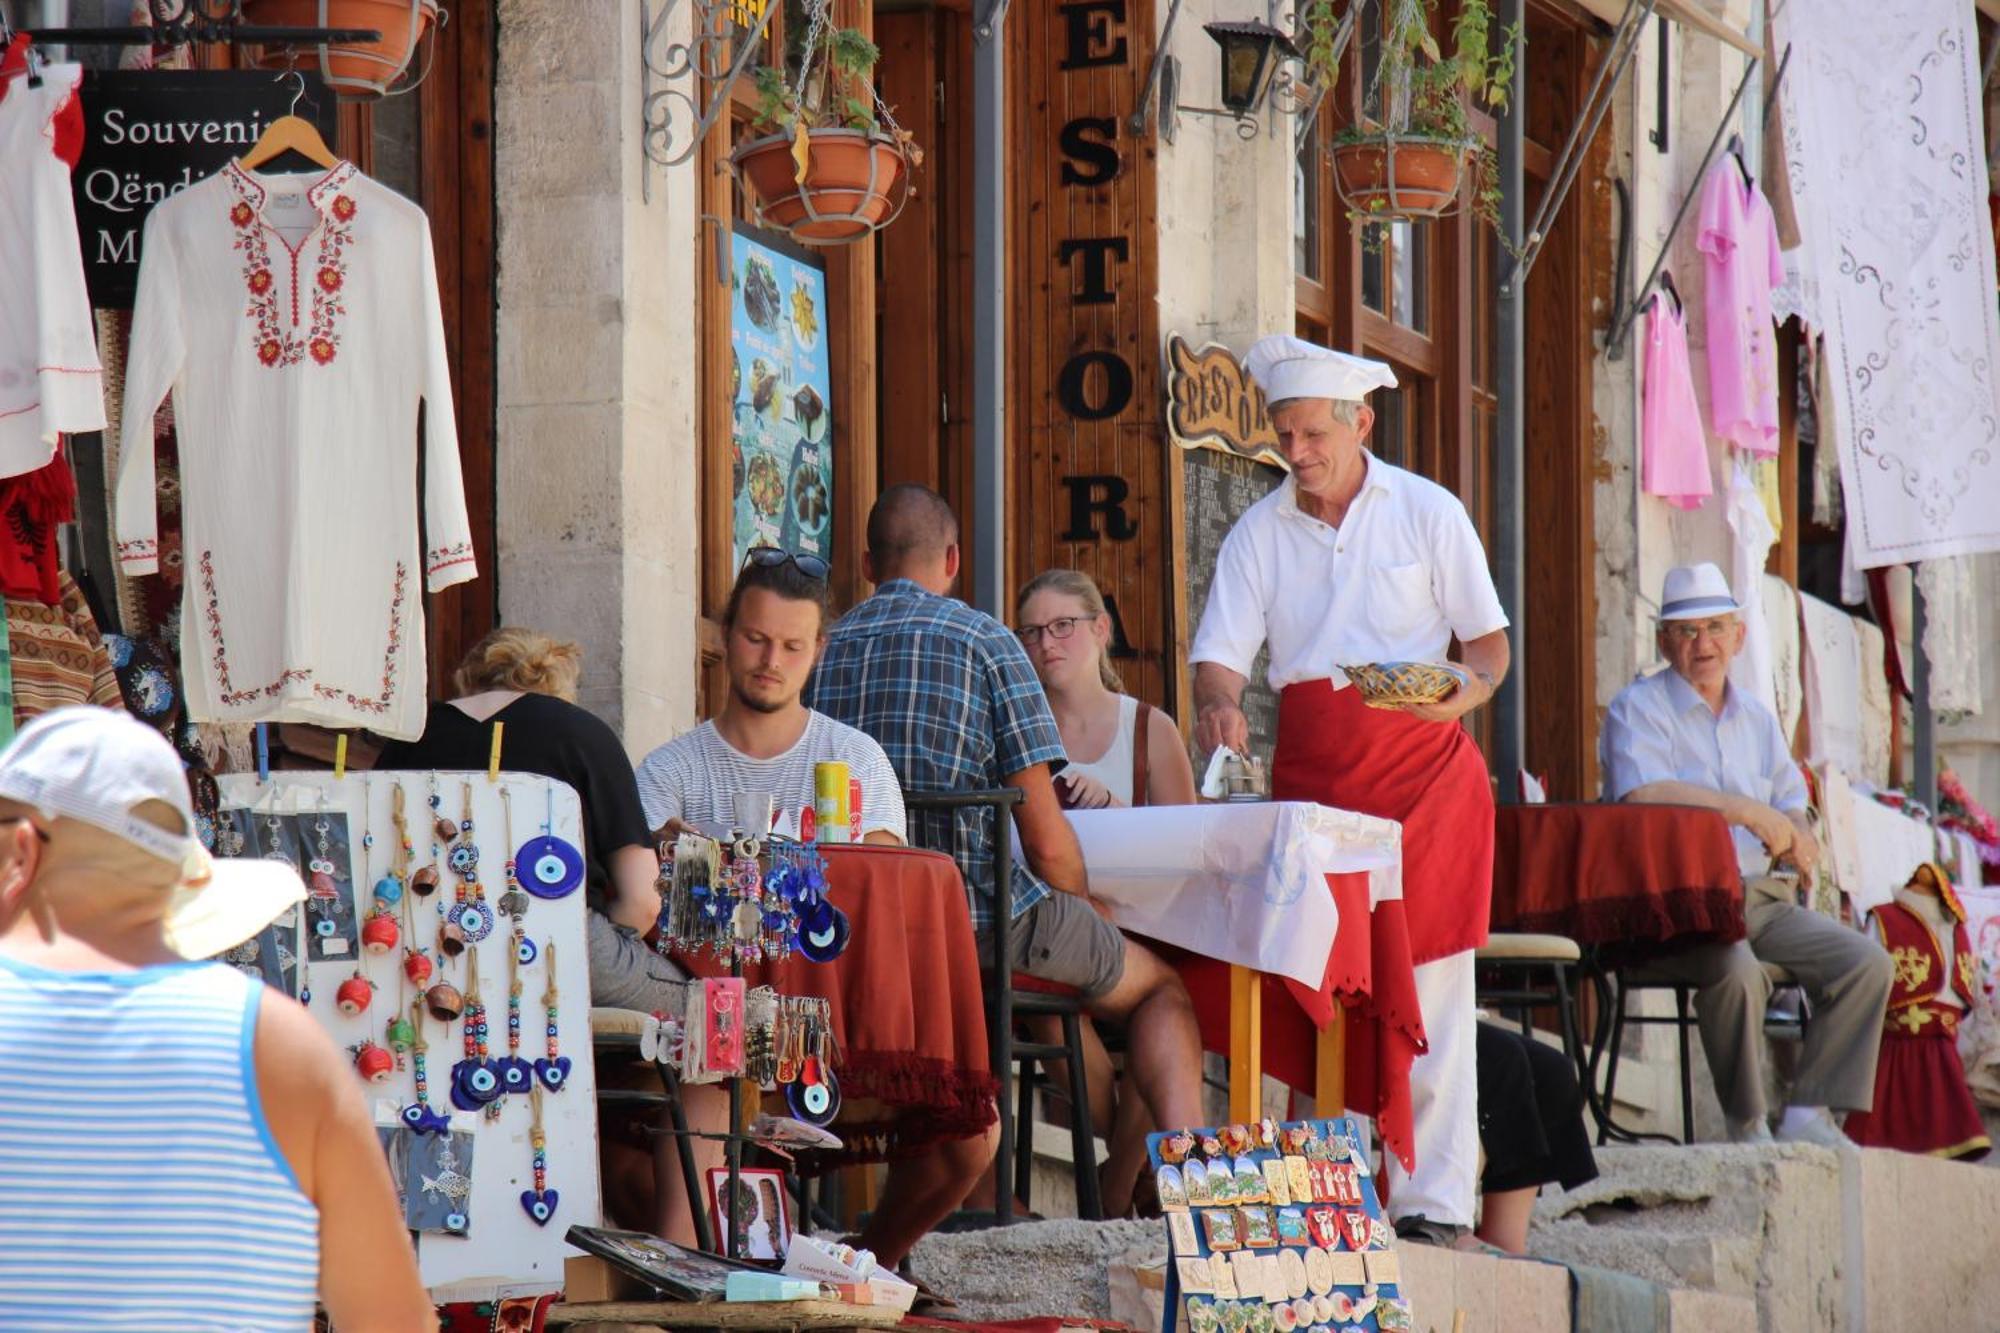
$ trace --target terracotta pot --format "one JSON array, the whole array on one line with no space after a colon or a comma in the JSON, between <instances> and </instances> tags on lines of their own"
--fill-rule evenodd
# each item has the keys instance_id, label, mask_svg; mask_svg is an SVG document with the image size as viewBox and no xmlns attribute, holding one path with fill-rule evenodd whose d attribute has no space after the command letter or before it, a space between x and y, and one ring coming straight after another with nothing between
<instances>
[{"instance_id":1,"label":"terracotta pot","mask_svg":"<svg viewBox=\"0 0 2000 1333\"><path fill-rule=\"evenodd\" d=\"M1392 142L1377 138L1336 145L1331 153L1341 196L1352 211L1365 218L1380 217L1386 220L1409 214L1436 214L1451 207L1458 196L1467 146L1453 141L1398 139Z\"/></svg>"},{"instance_id":2,"label":"terracotta pot","mask_svg":"<svg viewBox=\"0 0 2000 1333\"><path fill-rule=\"evenodd\" d=\"M798 183L792 135L788 132L752 140L737 149L732 160L758 198L763 224L790 232L793 238L806 243L832 244L859 240L884 223L898 205L907 161L890 137L860 130L820 129L809 132L810 154L805 183Z\"/></svg>"},{"instance_id":3,"label":"terracotta pot","mask_svg":"<svg viewBox=\"0 0 2000 1333\"><path fill-rule=\"evenodd\" d=\"M243 15L247 24L290 27L317 27L373 30L381 33L381 41L325 46L263 46L257 62L266 69L284 69L296 62L300 69L316 69L339 97L349 100L379 99L404 73L423 34L441 21L438 0L243 0Z\"/></svg>"}]
</instances>

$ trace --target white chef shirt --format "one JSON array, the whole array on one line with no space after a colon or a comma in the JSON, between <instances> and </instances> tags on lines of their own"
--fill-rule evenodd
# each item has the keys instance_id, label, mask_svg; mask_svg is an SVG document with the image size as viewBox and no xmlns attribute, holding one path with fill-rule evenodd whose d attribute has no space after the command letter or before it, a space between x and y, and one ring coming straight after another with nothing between
<instances>
[{"instance_id":1,"label":"white chef shirt","mask_svg":"<svg viewBox=\"0 0 2000 1333\"><path fill-rule=\"evenodd\" d=\"M71 167L56 151L58 116L77 114L71 104L82 73L79 64L47 66L38 88L22 73L0 84L0 227L0 478L35 471L52 460L60 434L97 431L106 426L100 366L71 193Z\"/></svg>"},{"instance_id":2,"label":"white chef shirt","mask_svg":"<svg viewBox=\"0 0 2000 1333\"><path fill-rule=\"evenodd\" d=\"M128 365L115 516L118 558L126 575L154 574L159 566L153 416L171 390L182 473L183 661L189 716L198 721L297 721L335 729L366 727L394 740L420 736L427 715L423 596L473 577L474 568L429 223L418 206L342 162L323 176L259 175L230 164L156 207L146 222ZM423 406L423 536L419 546L418 418Z\"/></svg>"},{"instance_id":3,"label":"white chef shirt","mask_svg":"<svg viewBox=\"0 0 2000 1333\"><path fill-rule=\"evenodd\" d=\"M1338 530L1300 510L1292 477L1244 513L1222 544L1208 599L1190 655L1190 663L1213 662L1248 676L1260 644L1269 643L1271 688L1327 677L1344 686L1340 666L1395 661L1442 661L1453 635L1467 642L1508 626L1478 536L1458 498L1437 484L1364 453L1367 476Z\"/></svg>"},{"instance_id":4,"label":"white chef shirt","mask_svg":"<svg viewBox=\"0 0 2000 1333\"><path fill-rule=\"evenodd\" d=\"M1746 690L1726 684L1723 710L1718 716L1683 677L1670 669L1633 681L1612 700L1599 736L1604 798L1616 802L1641 786L1663 781L1676 781L1754 799L1785 813L1803 812L1808 806L1807 789L1773 712ZM1741 870L1747 877L1768 874L1772 860L1759 839L1745 827L1731 825Z\"/></svg>"}]
</instances>

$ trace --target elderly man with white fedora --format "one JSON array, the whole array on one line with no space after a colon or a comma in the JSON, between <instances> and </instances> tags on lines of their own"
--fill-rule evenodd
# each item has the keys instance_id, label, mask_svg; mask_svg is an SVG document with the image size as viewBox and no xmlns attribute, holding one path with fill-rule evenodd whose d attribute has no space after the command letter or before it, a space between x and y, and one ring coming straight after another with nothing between
<instances>
[{"instance_id":1,"label":"elderly man with white fedora","mask_svg":"<svg viewBox=\"0 0 2000 1333\"><path fill-rule=\"evenodd\" d=\"M1277 334L1254 344L1244 365L1263 392L1290 474L1276 490L1246 511L1224 541L1193 649L1198 744L1246 750L1249 730L1239 701L1260 645L1270 648L1269 684L1281 694L1272 794L1399 820L1403 827L1403 901L1425 1048L1409 1070L1415 1169L1388 1161L1389 1211L1404 1239L1452 1244L1472 1225L1478 1174L1473 950L1487 938L1492 877L1493 795L1485 761L1459 719L1490 699L1509 662L1507 625L1479 538L1461 502L1445 488L1375 457L1365 446L1374 418L1366 396L1397 381L1387 365ZM1369 708L1341 668L1378 663L1444 660L1454 637L1460 645L1457 689L1440 702L1400 708Z\"/></svg>"},{"instance_id":2,"label":"elderly man with white fedora","mask_svg":"<svg viewBox=\"0 0 2000 1333\"><path fill-rule=\"evenodd\" d=\"M1765 1007L1772 987L1761 962L1779 964L1801 984L1812 1006L1804 1049L1777 1138L1832 1146L1845 1140L1830 1113L1872 1107L1879 1040L1893 972L1889 956L1869 937L1799 904L1800 878L1810 879L1821 853L1807 822L1808 790L1772 710L1728 680L1729 666L1746 640L1740 607L1718 567L1703 563L1669 570L1662 591L1657 647L1669 668L1633 681L1613 700L1601 732L1600 753L1605 799L1706 806L1720 811L1732 827L1744 880L1747 940L1702 946L1648 963L1647 972L1696 986L1695 1005L1705 1051L1732 1140L1770 1141L1761 1057Z\"/></svg>"}]
</instances>

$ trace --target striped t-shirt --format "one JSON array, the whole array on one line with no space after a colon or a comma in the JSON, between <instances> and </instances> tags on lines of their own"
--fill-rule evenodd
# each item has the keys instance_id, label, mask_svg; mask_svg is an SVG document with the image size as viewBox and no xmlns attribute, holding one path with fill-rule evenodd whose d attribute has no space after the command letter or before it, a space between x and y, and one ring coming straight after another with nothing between
<instances>
[{"instance_id":1,"label":"striped t-shirt","mask_svg":"<svg viewBox=\"0 0 2000 1333\"><path fill-rule=\"evenodd\" d=\"M319 1218L273 1139L259 1099L253 1051L261 984L220 964L171 964L124 973L59 973L0 958L0 1330L308 1330L312 1326L319 1269Z\"/></svg>"},{"instance_id":2,"label":"striped t-shirt","mask_svg":"<svg viewBox=\"0 0 2000 1333\"><path fill-rule=\"evenodd\" d=\"M863 834L883 829L905 839L905 810L901 788L883 748L867 734L813 711L799 741L785 753L768 759L751 758L729 745L709 721L652 751L635 771L648 825L657 830L672 817L692 822L732 823L737 793L771 794L779 828L795 832L801 809L814 801L814 764L821 762L844 762L862 787Z\"/></svg>"}]
</instances>

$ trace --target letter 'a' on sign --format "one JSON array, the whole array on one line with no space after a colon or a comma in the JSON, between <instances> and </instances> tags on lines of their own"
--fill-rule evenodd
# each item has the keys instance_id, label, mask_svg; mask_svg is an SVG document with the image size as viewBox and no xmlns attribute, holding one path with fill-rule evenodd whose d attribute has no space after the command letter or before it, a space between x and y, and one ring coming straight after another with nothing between
<instances>
[{"instance_id":1,"label":"letter 'a' on sign","mask_svg":"<svg viewBox=\"0 0 2000 1333\"><path fill-rule=\"evenodd\" d=\"M1100 349L1078 353L1064 365L1057 382L1057 398L1064 411L1077 419L1089 421L1105 420L1117 416L1130 404L1134 391L1134 378L1131 368L1115 351ZM1094 367L1102 369L1102 376L1093 384L1089 371Z\"/></svg>"}]
</instances>

